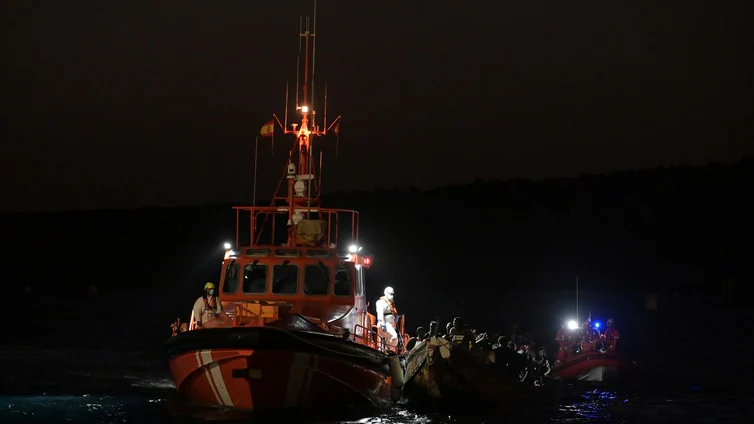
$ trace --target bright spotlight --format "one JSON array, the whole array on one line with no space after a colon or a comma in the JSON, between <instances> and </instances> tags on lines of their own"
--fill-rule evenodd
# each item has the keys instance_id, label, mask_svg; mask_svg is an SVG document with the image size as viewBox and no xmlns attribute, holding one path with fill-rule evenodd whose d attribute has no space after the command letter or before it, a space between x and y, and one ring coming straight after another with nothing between
<instances>
[{"instance_id":1,"label":"bright spotlight","mask_svg":"<svg viewBox=\"0 0 754 424\"><path fill-rule=\"evenodd\" d=\"M300 107L302 108L301 109L302 113L308 113L309 111L309 107L305 105Z\"/></svg>"},{"instance_id":2,"label":"bright spotlight","mask_svg":"<svg viewBox=\"0 0 754 424\"><path fill-rule=\"evenodd\" d=\"M224 242L224 246L225 250L227 250L231 249L232 246L231 243L226 242L225 244Z\"/></svg>"},{"instance_id":3,"label":"bright spotlight","mask_svg":"<svg viewBox=\"0 0 754 424\"><path fill-rule=\"evenodd\" d=\"M579 327L578 323L574 320L571 320L567 322L568 329L573 330L575 330L579 328Z\"/></svg>"},{"instance_id":4,"label":"bright spotlight","mask_svg":"<svg viewBox=\"0 0 754 424\"><path fill-rule=\"evenodd\" d=\"M596 327L594 328L598 328L600 327L600 323L599 322L595 322L594 326Z\"/></svg>"},{"instance_id":5,"label":"bright spotlight","mask_svg":"<svg viewBox=\"0 0 754 424\"><path fill-rule=\"evenodd\" d=\"M353 253L352 254L356 253L360 250L358 246L356 245L350 245L348 249L349 253Z\"/></svg>"}]
</instances>

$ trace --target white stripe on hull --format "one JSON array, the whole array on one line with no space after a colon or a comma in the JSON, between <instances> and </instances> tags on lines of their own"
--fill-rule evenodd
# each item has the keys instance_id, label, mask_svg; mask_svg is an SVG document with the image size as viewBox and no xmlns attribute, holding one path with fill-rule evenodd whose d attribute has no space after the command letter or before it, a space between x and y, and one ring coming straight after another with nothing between
<instances>
[{"instance_id":1,"label":"white stripe on hull","mask_svg":"<svg viewBox=\"0 0 754 424\"><path fill-rule=\"evenodd\" d=\"M196 356L199 367L204 368L204 374L214 395L219 405L230 406L234 406L226 386L219 366L212 358L212 350L205 350L203 351L197 351Z\"/></svg>"},{"instance_id":2,"label":"white stripe on hull","mask_svg":"<svg viewBox=\"0 0 754 424\"><path fill-rule=\"evenodd\" d=\"M606 367L602 366L600 367L596 367L582 374L578 378L578 380L585 381L601 382L615 378L619 375L619 371L615 368L611 367Z\"/></svg>"}]
</instances>

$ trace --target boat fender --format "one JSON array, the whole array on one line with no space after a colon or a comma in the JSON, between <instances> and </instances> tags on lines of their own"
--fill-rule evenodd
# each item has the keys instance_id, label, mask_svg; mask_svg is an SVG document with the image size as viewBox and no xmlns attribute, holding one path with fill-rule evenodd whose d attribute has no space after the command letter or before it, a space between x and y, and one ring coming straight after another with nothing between
<instances>
[{"instance_id":1,"label":"boat fender","mask_svg":"<svg viewBox=\"0 0 754 424\"><path fill-rule=\"evenodd\" d=\"M400 361L400 357L398 355L394 355L387 358L387 361L390 373L393 386L398 388L402 387L404 383L404 379L403 372Z\"/></svg>"}]
</instances>

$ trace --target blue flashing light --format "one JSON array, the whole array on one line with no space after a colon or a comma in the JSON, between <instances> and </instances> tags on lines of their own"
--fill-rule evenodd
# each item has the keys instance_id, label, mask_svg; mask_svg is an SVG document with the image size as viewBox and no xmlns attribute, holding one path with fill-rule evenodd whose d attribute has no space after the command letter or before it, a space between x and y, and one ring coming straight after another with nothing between
<instances>
[{"instance_id":1,"label":"blue flashing light","mask_svg":"<svg viewBox=\"0 0 754 424\"><path fill-rule=\"evenodd\" d=\"M600 324L599 322L595 322L594 325L594 327L598 329L599 327L600 329Z\"/></svg>"}]
</instances>

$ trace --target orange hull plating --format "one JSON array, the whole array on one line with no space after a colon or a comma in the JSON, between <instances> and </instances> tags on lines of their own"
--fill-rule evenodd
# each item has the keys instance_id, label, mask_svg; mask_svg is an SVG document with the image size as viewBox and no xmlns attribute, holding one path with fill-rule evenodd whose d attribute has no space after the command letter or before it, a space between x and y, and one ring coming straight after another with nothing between
<instances>
[{"instance_id":1,"label":"orange hull plating","mask_svg":"<svg viewBox=\"0 0 754 424\"><path fill-rule=\"evenodd\" d=\"M317 354L267 350L210 349L183 353L170 359L170 371L179 392L193 402L204 404L253 410L306 407L311 408L341 407L345 404L384 406L391 402L391 387L387 376L359 365L351 364L346 360Z\"/></svg>"},{"instance_id":2,"label":"orange hull plating","mask_svg":"<svg viewBox=\"0 0 754 424\"><path fill-rule=\"evenodd\" d=\"M555 367L552 372L553 378L565 380L602 381L616 379L622 376L624 377L632 371L634 367L634 363L626 359L617 352L609 352L605 353L597 352L582 352Z\"/></svg>"}]
</instances>

